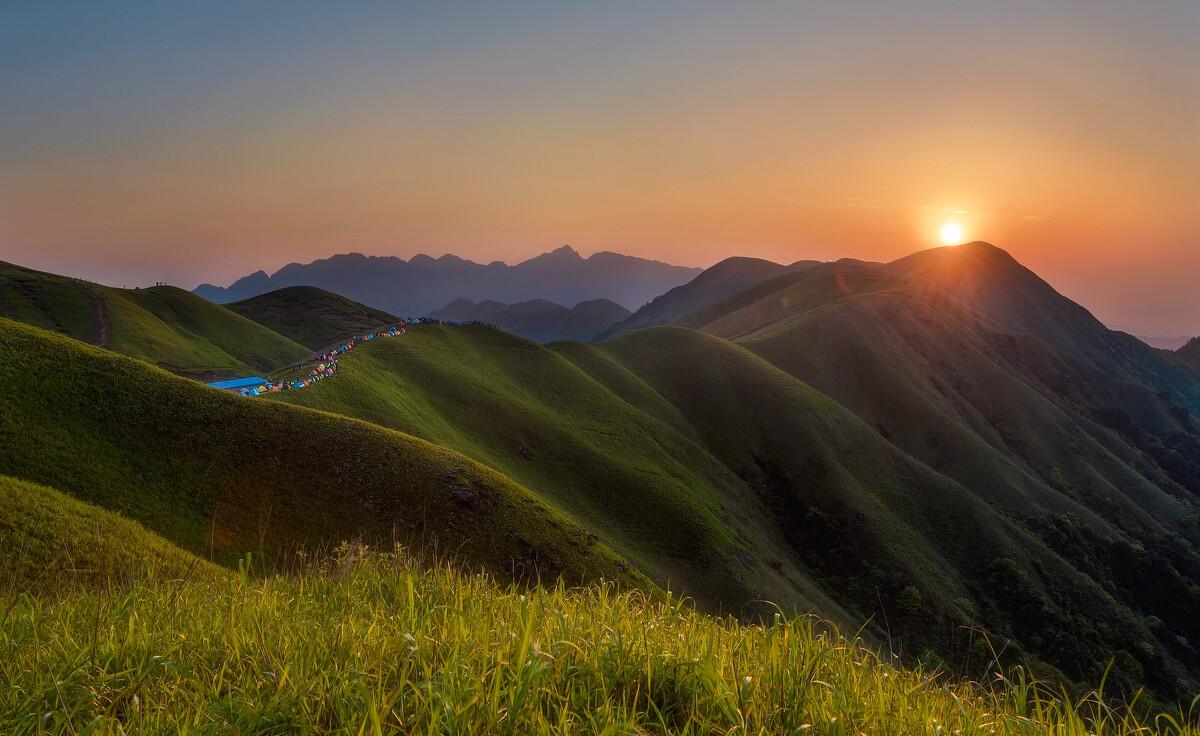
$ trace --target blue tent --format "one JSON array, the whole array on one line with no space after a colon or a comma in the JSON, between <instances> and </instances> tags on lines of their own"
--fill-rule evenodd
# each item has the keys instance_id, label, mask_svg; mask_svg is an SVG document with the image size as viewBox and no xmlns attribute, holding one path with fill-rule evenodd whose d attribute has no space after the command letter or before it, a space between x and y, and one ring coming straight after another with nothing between
<instances>
[{"instance_id":1,"label":"blue tent","mask_svg":"<svg viewBox=\"0 0 1200 736\"><path fill-rule=\"evenodd\" d=\"M227 390L236 390L244 387L261 385L267 383L266 379L259 377L247 377L249 378L234 379L209 383L207 385L213 388Z\"/></svg>"}]
</instances>

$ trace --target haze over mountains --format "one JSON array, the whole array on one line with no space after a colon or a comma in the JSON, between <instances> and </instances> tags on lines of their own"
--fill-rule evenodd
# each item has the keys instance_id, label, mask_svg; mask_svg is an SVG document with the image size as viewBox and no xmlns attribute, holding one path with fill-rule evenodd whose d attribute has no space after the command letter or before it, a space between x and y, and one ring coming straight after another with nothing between
<instances>
[{"instance_id":1,"label":"haze over mountains","mask_svg":"<svg viewBox=\"0 0 1200 736\"><path fill-rule=\"evenodd\" d=\"M485 326L421 326L400 337L368 342L341 358L337 375L305 390L252 400L220 394L148 367L145 360L186 375L202 375L201 356L226 354L225 372L278 369L344 333L371 330L393 314L314 287L288 287L222 307L171 287L123 292L6 265L0 287L1 313L35 327L0 320L0 341L10 355L0 387L0 473L61 491L133 519L184 550L199 551L214 527L218 562L252 549L269 557L285 547L399 529L411 545L433 538L458 545L481 566L584 578L618 575L649 587L668 586L710 610L761 616L765 599L789 611L810 610L900 648L962 665L974 657L971 630L984 629L1013 656L1075 683L1096 683L1112 660L1122 689L1145 685L1167 700L1200 688L1200 378L1190 346L1174 355L1108 329L998 247L975 244L925 251L884 265L854 260L789 265L733 257L662 293L631 315L614 304L593 301L571 308L525 299L516 304L451 302L464 315L492 314L527 332L566 312L603 312L610 340L543 345ZM80 340L128 354L134 361L84 346ZM563 262L589 262L560 251Z\"/></svg>"},{"instance_id":2,"label":"haze over mountains","mask_svg":"<svg viewBox=\"0 0 1200 736\"><path fill-rule=\"evenodd\" d=\"M562 305L574 305L587 300L608 299L632 310L658 295L697 276L703 269L682 267L610 252L597 252L585 259L569 245L511 266L497 260L484 266L449 254L436 259L422 254L407 260L394 257L371 257L356 253L339 255L305 264L290 264L269 276L261 271L238 280L225 289L202 283L194 292L216 303L238 301L287 286L315 286L390 313L407 316L425 315L456 299L493 300L506 304L540 298Z\"/></svg>"}]
</instances>

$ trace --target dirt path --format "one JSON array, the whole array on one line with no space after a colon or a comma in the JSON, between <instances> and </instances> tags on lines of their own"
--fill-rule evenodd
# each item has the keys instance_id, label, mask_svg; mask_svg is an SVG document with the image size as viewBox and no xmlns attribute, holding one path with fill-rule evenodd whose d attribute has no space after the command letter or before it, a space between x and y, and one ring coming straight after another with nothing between
<instances>
[{"instance_id":1,"label":"dirt path","mask_svg":"<svg viewBox=\"0 0 1200 736\"><path fill-rule=\"evenodd\" d=\"M97 344L101 347L107 348L109 344L110 332L110 324L107 312L107 304L102 294L95 287L89 287L89 292L95 307L98 323L98 340Z\"/></svg>"}]
</instances>

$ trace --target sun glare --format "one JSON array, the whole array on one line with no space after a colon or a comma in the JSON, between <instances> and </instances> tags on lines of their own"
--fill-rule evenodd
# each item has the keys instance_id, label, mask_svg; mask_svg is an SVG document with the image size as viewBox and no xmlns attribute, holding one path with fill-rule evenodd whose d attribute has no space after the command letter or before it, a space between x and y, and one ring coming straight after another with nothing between
<instances>
[{"instance_id":1,"label":"sun glare","mask_svg":"<svg viewBox=\"0 0 1200 736\"><path fill-rule=\"evenodd\" d=\"M939 237L941 242L945 245L955 245L964 242L965 238L965 230L961 224L953 221L950 221L943 224L940 230Z\"/></svg>"}]
</instances>

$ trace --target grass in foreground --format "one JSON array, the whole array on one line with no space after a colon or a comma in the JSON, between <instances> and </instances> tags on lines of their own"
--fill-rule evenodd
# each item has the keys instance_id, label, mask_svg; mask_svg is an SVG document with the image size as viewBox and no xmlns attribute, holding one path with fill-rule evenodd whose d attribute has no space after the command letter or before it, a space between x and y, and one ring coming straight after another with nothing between
<instances>
[{"instance_id":1,"label":"grass in foreground","mask_svg":"<svg viewBox=\"0 0 1200 736\"><path fill-rule=\"evenodd\" d=\"M525 734L607 733L784 734L1076 734L1193 733L1165 717L1146 721L1099 704L1095 697L1072 703L1048 697L1037 687L1011 680L988 687L951 683L927 671L895 669L856 644L830 635L813 618L778 619L767 627L749 627L697 614L686 604L654 602L638 592L620 593L602 585L581 589L501 590L485 577L463 575L445 567L422 571L399 555L367 557L351 551L338 562L297 576L253 580L237 574L182 583L163 579L141 583L122 592L78 592L54 601L23 595L0 609L0 730L4 734L65 733L382 733Z\"/></svg>"}]
</instances>

